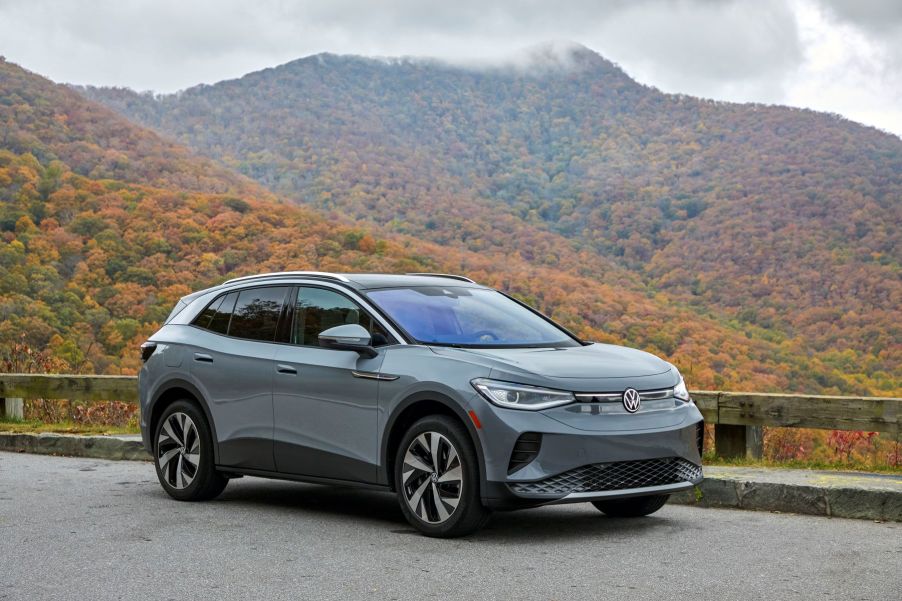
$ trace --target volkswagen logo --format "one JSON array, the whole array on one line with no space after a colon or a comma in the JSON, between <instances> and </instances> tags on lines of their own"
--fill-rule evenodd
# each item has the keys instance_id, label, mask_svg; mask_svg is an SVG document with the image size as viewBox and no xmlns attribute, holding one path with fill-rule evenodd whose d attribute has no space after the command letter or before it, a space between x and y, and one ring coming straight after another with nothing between
<instances>
[{"instance_id":1,"label":"volkswagen logo","mask_svg":"<svg viewBox=\"0 0 902 601\"><path fill-rule=\"evenodd\" d=\"M626 411L630 413L634 413L638 411L640 407L641 400L639 392L633 388L629 388L624 391L622 398L623 405Z\"/></svg>"}]
</instances>

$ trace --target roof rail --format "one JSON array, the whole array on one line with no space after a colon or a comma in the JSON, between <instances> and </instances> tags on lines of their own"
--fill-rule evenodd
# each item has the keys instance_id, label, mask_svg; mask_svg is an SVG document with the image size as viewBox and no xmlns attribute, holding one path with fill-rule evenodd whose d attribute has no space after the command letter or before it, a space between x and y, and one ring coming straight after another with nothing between
<instances>
[{"instance_id":1,"label":"roof rail","mask_svg":"<svg viewBox=\"0 0 902 601\"><path fill-rule=\"evenodd\" d=\"M348 278L340 274L326 272L312 271L286 271L282 272L273 272L240 277L228 280L223 284L228 284L236 282L257 279L280 277L289 277L304 276L335 280L347 283L351 281Z\"/></svg>"},{"instance_id":2,"label":"roof rail","mask_svg":"<svg viewBox=\"0 0 902 601\"><path fill-rule=\"evenodd\" d=\"M407 273L404 275L413 276L421 276L440 277L458 280L476 284L477 283L473 280L464 276L452 274L436 273L418 273Z\"/></svg>"}]
</instances>

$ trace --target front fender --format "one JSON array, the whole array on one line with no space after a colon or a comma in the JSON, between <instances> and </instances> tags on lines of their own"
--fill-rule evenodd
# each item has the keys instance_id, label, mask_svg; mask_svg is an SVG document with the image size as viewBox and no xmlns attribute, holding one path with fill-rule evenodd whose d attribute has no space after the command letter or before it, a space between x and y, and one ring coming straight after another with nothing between
<instances>
[{"instance_id":1,"label":"front fender","mask_svg":"<svg viewBox=\"0 0 902 601\"><path fill-rule=\"evenodd\" d=\"M440 392L421 390L407 396L395 406L387 420L381 442L380 455L379 482L388 486L392 486L392 475L389 468L392 460L389 456L391 435L399 419L406 410L421 402L431 402L438 403L452 412L462 422L470 437L475 449L479 466L479 473L480 491L484 490L486 478L483 447L478 431L462 405L449 396Z\"/></svg>"}]
</instances>

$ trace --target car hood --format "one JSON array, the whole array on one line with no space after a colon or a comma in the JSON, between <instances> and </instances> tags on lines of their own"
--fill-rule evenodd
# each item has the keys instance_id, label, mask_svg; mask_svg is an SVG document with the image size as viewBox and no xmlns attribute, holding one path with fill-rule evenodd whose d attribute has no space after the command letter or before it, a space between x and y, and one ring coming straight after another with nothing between
<instances>
[{"instance_id":1,"label":"car hood","mask_svg":"<svg viewBox=\"0 0 902 601\"><path fill-rule=\"evenodd\" d=\"M557 384L571 390L587 389L600 392L606 390L622 390L625 385L643 389L673 386L677 380L671 365L658 357L639 350L614 345L594 343L586 346L558 348L479 349L464 349L441 347L432 347L435 352L480 362L492 367L492 377L542 385L552 384L541 380L561 381Z\"/></svg>"}]
</instances>

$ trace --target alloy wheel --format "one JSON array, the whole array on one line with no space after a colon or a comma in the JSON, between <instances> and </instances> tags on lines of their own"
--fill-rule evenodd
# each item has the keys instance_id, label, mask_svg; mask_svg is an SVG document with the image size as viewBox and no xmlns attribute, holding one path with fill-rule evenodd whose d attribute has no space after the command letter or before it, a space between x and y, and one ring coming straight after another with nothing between
<instances>
[{"instance_id":1,"label":"alloy wheel","mask_svg":"<svg viewBox=\"0 0 902 601\"><path fill-rule=\"evenodd\" d=\"M188 487L197 475L200 458L200 441L197 429L193 420L186 413L176 412L168 416L161 429L157 443L157 461L160 472L167 483L174 488L180 490Z\"/></svg>"},{"instance_id":2,"label":"alloy wheel","mask_svg":"<svg viewBox=\"0 0 902 601\"><path fill-rule=\"evenodd\" d=\"M424 432L415 437L411 442L404 456L401 478L405 499L411 510L423 521L434 524L445 522L455 511L460 503L463 486L462 464L457 451L447 437L435 432Z\"/></svg>"}]
</instances>

